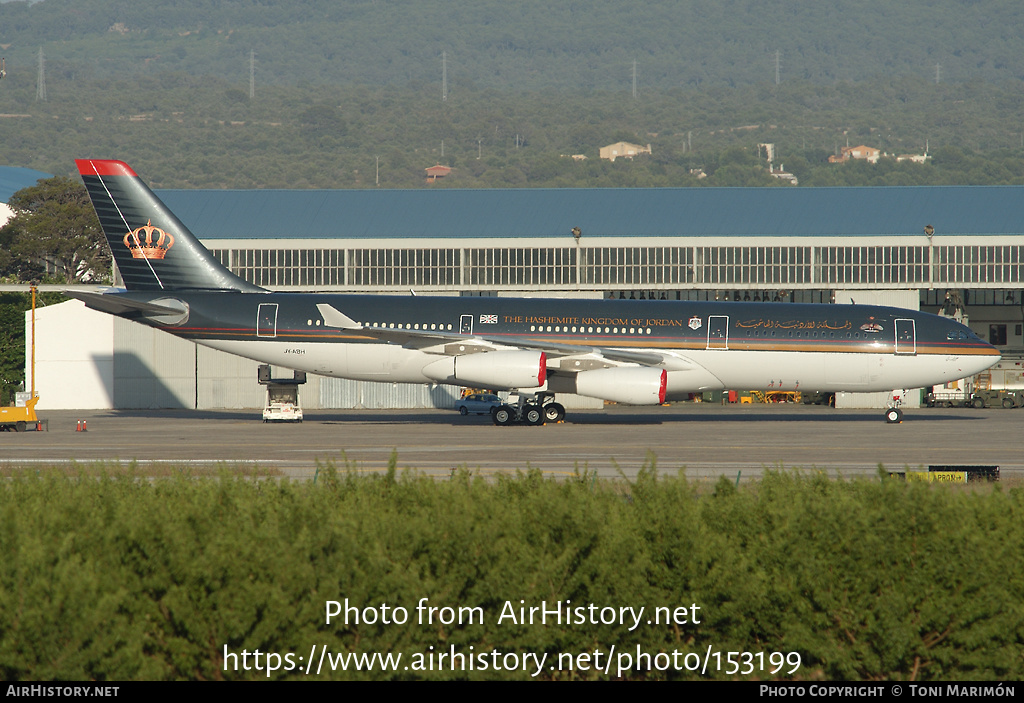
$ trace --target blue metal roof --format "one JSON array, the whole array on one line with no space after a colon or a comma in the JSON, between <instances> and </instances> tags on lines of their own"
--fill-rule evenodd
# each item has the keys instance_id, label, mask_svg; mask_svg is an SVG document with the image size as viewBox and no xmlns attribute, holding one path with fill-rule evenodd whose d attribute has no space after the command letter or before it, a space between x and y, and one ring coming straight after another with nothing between
<instances>
[{"instance_id":1,"label":"blue metal roof","mask_svg":"<svg viewBox=\"0 0 1024 703\"><path fill-rule=\"evenodd\" d=\"M35 185L39 179L51 178L52 174L26 168L12 167L0 167L0 202L7 203L13 194L21 189Z\"/></svg>"},{"instance_id":2,"label":"blue metal roof","mask_svg":"<svg viewBox=\"0 0 1024 703\"><path fill-rule=\"evenodd\" d=\"M803 236L920 236L929 223L938 235L1024 235L1024 186L924 186L918 187L816 188L736 188L407 190L161 190L156 193L196 235L204 239L333 238L343 239L563 237L579 226L584 237Z\"/></svg>"}]
</instances>

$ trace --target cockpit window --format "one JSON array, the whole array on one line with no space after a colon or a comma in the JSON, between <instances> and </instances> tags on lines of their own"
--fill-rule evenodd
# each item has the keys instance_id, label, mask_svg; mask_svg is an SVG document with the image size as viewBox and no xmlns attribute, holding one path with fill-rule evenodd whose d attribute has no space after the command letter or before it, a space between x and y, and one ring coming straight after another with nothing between
<instances>
[{"instance_id":1,"label":"cockpit window","mask_svg":"<svg viewBox=\"0 0 1024 703\"><path fill-rule=\"evenodd\" d=\"M951 330L947 332L947 340L956 341L963 341L973 339L977 339L977 335L974 334L973 331L968 328L964 328L956 330Z\"/></svg>"}]
</instances>

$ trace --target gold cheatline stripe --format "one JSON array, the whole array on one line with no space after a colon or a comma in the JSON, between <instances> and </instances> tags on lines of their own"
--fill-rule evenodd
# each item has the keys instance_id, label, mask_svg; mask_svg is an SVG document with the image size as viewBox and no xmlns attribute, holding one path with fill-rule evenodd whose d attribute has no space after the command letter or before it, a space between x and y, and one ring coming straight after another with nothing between
<instances>
[{"instance_id":1,"label":"gold cheatline stripe","mask_svg":"<svg viewBox=\"0 0 1024 703\"><path fill-rule=\"evenodd\" d=\"M896 355L891 344L881 348L841 344L831 345L812 345L782 344L768 345L749 342L730 342L728 346L710 347L705 343L695 344L672 342L637 342L629 340L618 341L596 339L587 341L557 341L553 343L584 347L601 346L610 348L649 349L663 349L697 351L765 351L818 352ZM342 340L355 340L365 343L378 343L377 338L363 335L334 333L302 334L294 333L256 336L254 330L234 331L219 330L215 333L204 334L202 330L197 330L191 336L200 338L209 337L217 338L226 336L255 339L271 339L286 341L297 338L318 341L336 342ZM998 356L1000 352L976 347L948 347L936 345L918 345L915 352L904 352L900 356L921 355L954 354L964 356ZM550 341L543 338L525 338L530 342L540 345ZM444 344L456 341L438 339L437 344ZM173 331L174 327L165 327L166 331ZM602 341L608 341L603 345L598 343ZM516 346L511 342L506 342L511 346ZM179 333L187 330L177 329Z\"/></svg>"}]
</instances>

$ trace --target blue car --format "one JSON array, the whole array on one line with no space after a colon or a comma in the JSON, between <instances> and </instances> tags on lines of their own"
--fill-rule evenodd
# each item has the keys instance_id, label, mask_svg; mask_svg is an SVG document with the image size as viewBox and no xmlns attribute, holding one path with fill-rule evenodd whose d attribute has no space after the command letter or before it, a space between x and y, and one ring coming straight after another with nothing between
<instances>
[{"instance_id":1,"label":"blue car","mask_svg":"<svg viewBox=\"0 0 1024 703\"><path fill-rule=\"evenodd\" d=\"M456 404L456 409L463 415L467 415L471 413L478 414L492 414L503 402L499 396L493 394L479 393L474 393L461 398Z\"/></svg>"}]
</instances>

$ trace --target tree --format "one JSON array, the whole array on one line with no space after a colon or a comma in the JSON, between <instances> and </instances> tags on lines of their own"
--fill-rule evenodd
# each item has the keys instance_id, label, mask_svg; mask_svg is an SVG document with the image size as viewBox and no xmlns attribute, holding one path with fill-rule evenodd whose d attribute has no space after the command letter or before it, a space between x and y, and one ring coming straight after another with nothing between
<instances>
[{"instance_id":1,"label":"tree","mask_svg":"<svg viewBox=\"0 0 1024 703\"><path fill-rule=\"evenodd\" d=\"M9 203L16 215L0 230L0 239L8 249L11 260L6 263L6 270L22 280L37 276L45 271L66 283L110 281L111 257L99 223L84 186L68 178L59 176L39 180L36 185L20 190L13 195Z\"/></svg>"},{"instance_id":2,"label":"tree","mask_svg":"<svg viewBox=\"0 0 1024 703\"><path fill-rule=\"evenodd\" d=\"M24 294L16 293L0 293L0 405L5 406L10 404L16 391L24 380L25 372L25 353Z\"/></svg>"},{"instance_id":3,"label":"tree","mask_svg":"<svg viewBox=\"0 0 1024 703\"><path fill-rule=\"evenodd\" d=\"M10 292L0 292L0 406L10 405L15 398L14 393L22 388L25 378L26 355L25 320L25 313L31 309L31 297L28 293ZM37 308L66 301L66 297L59 293L38 293L36 303Z\"/></svg>"},{"instance_id":4,"label":"tree","mask_svg":"<svg viewBox=\"0 0 1024 703\"><path fill-rule=\"evenodd\" d=\"M308 130L319 135L328 135L337 137L344 136L347 132L347 124L339 109L333 106L325 104L318 104L308 108L299 115L299 123Z\"/></svg>"}]
</instances>

